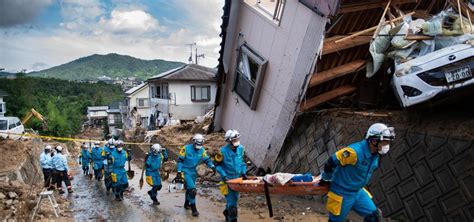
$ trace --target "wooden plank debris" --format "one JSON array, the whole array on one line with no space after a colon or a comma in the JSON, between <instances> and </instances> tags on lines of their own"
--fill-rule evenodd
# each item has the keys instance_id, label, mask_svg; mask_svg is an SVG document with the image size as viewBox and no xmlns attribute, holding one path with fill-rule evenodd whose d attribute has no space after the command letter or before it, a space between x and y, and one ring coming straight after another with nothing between
<instances>
[{"instance_id":1,"label":"wooden plank debris","mask_svg":"<svg viewBox=\"0 0 474 222\"><path fill-rule=\"evenodd\" d=\"M346 49L358 46L369 43L371 39L371 36L357 36L347 41L339 43L335 43L336 40L344 38L346 36L338 35L324 40L322 55L330 54L331 53L341 51L345 49Z\"/></svg>"},{"instance_id":2,"label":"wooden plank debris","mask_svg":"<svg viewBox=\"0 0 474 222\"><path fill-rule=\"evenodd\" d=\"M345 13L361 11L377 8L381 8L385 6L389 1L380 1L374 2L366 1L368 2L360 3L356 3L344 5L342 5L339 9L338 13ZM392 4L401 5L403 4L414 3L421 0L393 0Z\"/></svg>"},{"instance_id":3,"label":"wooden plank debris","mask_svg":"<svg viewBox=\"0 0 474 222\"><path fill-rule=\"evenodd\" d=\"M360 70L365 67L367 61L363 60L355 60L355 61L345 64L336 67L322 72L313 74L308 87L313 87L327 81L346 75L354 72Z\"/></svg>"},{"instance_id":4,"label":"wooden plank debris","mask_svg":"<svg viewBox=\"0 0 474 222\"><path fill-rule=\"evenodd\" d=\"M375 39L377 36L381 27L385 24L384 19L385 21L385 16L390 6L391 2L391 0L387 3L387 4L381 17L380 18L379 22L376 29L373 34L372 39Z\"/></svg>"},{"instance_id":5,"label":"wooden plank debris","mask_svg":"<svg viewBox=\"0 0 474 222\"><path fill-rule=\"evenodd\" d=\"M332 90L314 97L302 102L300 105L300 110L304 112L332 100L345 95L355 92L357 88L353 86L347 85L345 85Z\"/></svg>"},{"instance_id":6,"label":"wooden plank debris","mask_svg":"<svg viewBox=\"0 0 474 222\"><path fill-rule=\"evenodd\" d=\"M434 37L433 36L423 35L407 35L405 38L405 40L432 40Z\"/></svg>"},{"instance_id":7,"label":"wooden plank debris","mask_svg":"<svg viewBox=\"0 0 474 222\"><path fill-rule=\"evenodd\" d=\"M368 33L377 29L378 25L367 29L359 31L351 35L335 41L335 43L339 43L350 39L356 36L359 36L363 34ZM394 19L387 21L386 21L383 23L384 25L389 23L398 21L403 20L404 16L401 16ZM411 12L405 15L406 16L413 15L414 13L415 12Z\"/></svg>"},{"instance_id":8,"label":"wooden plank debris","mask_svg":"<svg viewBox=\"0 0 474 222\"><path fill-rule=\"evenodd\" d=\"M388 113L377 112L373 112L357 111L341 111L341 113L345 114L354 115L358 115L370 117L387 117L391 116L392 113L388 112Z\"/></svg>"}]
</instances>

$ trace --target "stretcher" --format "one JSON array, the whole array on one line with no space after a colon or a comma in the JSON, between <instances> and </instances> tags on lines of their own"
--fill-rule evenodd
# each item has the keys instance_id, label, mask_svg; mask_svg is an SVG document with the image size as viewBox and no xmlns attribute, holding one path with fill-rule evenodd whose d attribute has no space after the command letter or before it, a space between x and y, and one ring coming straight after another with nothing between
<instances>
[{"instance_id":1,"label":"stretcher","mask_svg":"<svg viewBox=\"0 0 474 222\"><path fill-rule=\"evenodd\" d=\"M294 195L298 196L305 195L325 195L328 191L328 186L319 186L320 176L316 177L312 176L313 180L310 182L294 182L290 181L283 185L277 184L270 184L265 181L262 177L250 177L245 180L242 178L238 178L230 180L226 182L229 188L235 191L247 193L254 193L265 194L268 209L270 217L273 217L273 212L270 194L279 195Z\"/></svg>"},{"instance_id":2,"label":"stretcher","mask_svg":"<svg viewBox=\"0 0 474 222\"><path fill-rule=\"evenodd\" d=\"M328 186L319 186L319 177L313 177L313 181L309 182L289 182L283 185L268 184L268 190L269 194L276 195L325 195L328 191ZM265 194L265 183L262 177L252 177L246 180L238 178L227 181L227 184L229 188L235 191L247 193L258 193Z\"/></svg>"}]
</instances>

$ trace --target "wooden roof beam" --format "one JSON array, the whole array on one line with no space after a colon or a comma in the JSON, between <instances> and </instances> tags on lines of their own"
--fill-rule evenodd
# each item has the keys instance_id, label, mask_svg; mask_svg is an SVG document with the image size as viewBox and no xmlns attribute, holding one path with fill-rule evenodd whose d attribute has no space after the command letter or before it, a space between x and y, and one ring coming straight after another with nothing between
<instances>
[{"instance_id":1,"label":"wooden roof beam","mask_svg":"<svg viewBox=\"0 0 474 222\"><path fill-rule=\"evenodd\" d=\"M342 36L338 35L338 36L331 37L324 40L322 55L324 55L339 51L350 48L358 46L369 43L371 39L371 36L356 36L347 41L346 41L339 43L334 42L336 41L345 37L346 36Z\"/></svg>"},{"instance_id":2,"label":"wooden roof beam","mask_svg":"<svg viewBox=\"0 0 474 222\"><path fill-rule=\"evenodd\" d=\"M332 90L327 92L311 98L302 102L300 105L300 110L304 112L312 109L316 107L332 100L351 93L355 92L357 88L353 86L347 85L345 85Z\"/></svg>"},{"instance_id":3,"label":"wooden roof beam","mask_svg":"<svg viewBox=\"0 0 474 222\"><path fill-rule=\"evenodd\" d=\"M371 2L359 3L343 5L340 7L338 13L345 13L354 12L372 9L377 8L382 8L386 6L389 1L379 1L377 2ZM414 3L421 0L392 0L392 5L401 5L403 4Z\"/></svg>"},{"instance_id":4,"label":"wooden roof beam","mask_svg":"<svg viewBox=\"0 0 474 222\"><path fill-rule=\"evenodd\" d=\"M368 61L362 60L356 60L349 63L341 65L331 69L323 71L322 72L313 74L308 87L310 88L320 84L327 81L346 75L355 72L364 68L367 62Z\"/></svg>"}]
</instances>

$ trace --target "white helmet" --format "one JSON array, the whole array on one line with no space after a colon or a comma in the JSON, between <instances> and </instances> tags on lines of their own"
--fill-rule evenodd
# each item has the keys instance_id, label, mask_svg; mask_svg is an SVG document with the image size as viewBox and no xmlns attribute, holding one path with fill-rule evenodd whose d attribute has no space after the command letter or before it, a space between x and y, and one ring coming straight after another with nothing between
<instances>
[{"instance_id":1,"label":"white helmet","mask_svg":"<svg viewBox=\"0 0 474 222\"><path fill-rule=\"evenodd\" d=\"M230 142L232 141L240 138L240 134L237 130L231 129L227 131L226 132L224 137L226 142Z\"/></svg>"},{"instance_id":2,"label":"white helmet","mask_svg":"<svg viewBox=\"0 0 474 222\"><path fill-rule=\"evenodd\" d=\"M119 147L123 147L124 143L122 140L116 140L114 143L115 146L117 147L121 146Z\"/></svg>"},{"instance_id":3,"label":"white helmet","mask_svg":"<svg viewBox=\"0 0 474 222\"><path fill-rule=\"evenodd\" d=\"M83 148L87 149L88 147L89 149L89 145L86 143L84 143L82 147Z\"/></svg>"},{"instance_id":4,"label":"white helmet","mask_svg":"<svg viewBox=\"0 0 474 222\"><path fill-rule=\"evenodd\" d=\"M195 134L193 137L192 141L194 141L192 142L198 146L202 146L205 140L204 141L204 136L201 134Z\"/></svg>"},{"instance_id":5,"label":"white helmet","mask_svg":"<svg viewBox=\"0 0 474 222\"><path fill-rule=\"evenodd\" d=\"M395 137L394 127L388 127L387 125L380 123L376 123L372 125L371 125L368 130L366 135L366 139L374 138L375 139L378 141L392 141Z\"/></svg>"},{"instance_id":6,"label":"white helmet","mask_svg":"<svg viewBox=\"0 0 474 222\"><path fill-rule=\"evenodd\" d=\"M114 145L115 140L112 138L110 139L109 139L107 143L110 145Z\"/></svg>"},{"instance_id":7,"label":"white helmet","mask_svg":"<svg viewBox=\"0 0 474 222\"><path fill-rule=\"evenodd\" d=\"M94 144L94 145L99 146L100 144L100 142L99 141L95 141Z\"/></svg>"},{"instance_id":8,"label":"white helmet","mask_svg":"<svg viewBox=\"0 0 474 222\"><path fill-rule=\"evenodd\" d=\"M57 145L55 149L59 152L61 152L63 150L62 146L58 145L58 147Z\"/></svg>"},{"instance_id":9,"label":"white helmet","mask_svg":"<svg viewBox=\"0 0 474 222\"><path fill-rule=\"evenodd\" d=\"M46 145L44 149L48 151L51 151L52 147L50 145Z\"/></svg>"},{"instance_id":10,"label":"white helmet","mask_svg":"<svg viewBox=\"0 0 474 222\"><path fill-rule=\"evenodd\" d=\"M160 153L162 150L162 146L159 144L153 144L151 148L151 151L155 153Z\"/></svg>"}]
</instances>

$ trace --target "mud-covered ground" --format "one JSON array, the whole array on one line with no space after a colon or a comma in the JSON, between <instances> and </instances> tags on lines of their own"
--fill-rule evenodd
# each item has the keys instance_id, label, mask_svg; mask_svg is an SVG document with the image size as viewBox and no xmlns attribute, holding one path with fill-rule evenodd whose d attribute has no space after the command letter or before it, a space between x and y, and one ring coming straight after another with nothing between
<instances>
[{"instance_id":1,"label":"mud-covered ground","mask_svg":"<svg viewBox=\"0 0 474 222\"><path fill-rule=\"evenodd\" d=\"M80 143L69 144L70 158L70 165L73 170L74 177L73 184L74 193L61 195L68 200L70 204L67 211L71 212L71 219L78 221L90 220L135 221L224 221L223 211L225 207L225 199L219 192L216 181L207 176L198 179L197 188L198 186L197 207L200 213L200 217L193 217L190 210L185 210L183 206L184 202L184 192L168 192L169 181L162 181L163 187L157 196L161 204L157 206L153 205L147 193L150 188L145 182L143 189L139 190L139 182L143 164L143 157L147 147L132 147L132 153L133 159L131 166L136 175L129 182L129 191L125 193L125 199L121 202L115 201L112 194L107 195L105 189L103 181L90 180L82 174L81 167L75 163L79 150ZM269 218L265 195L246 194L242 193L239 202L239 221L327 221L326 211L320 197L272 196L274 218ZM200 126L176 126L170 129L166 129L158 133L158 138L154 139L169 145L176 143L182 143L195 133L202 130ZM95 129L84 132L79 138L99 139L100 130ZM211 140L211 151L218 147L217 143L222 143L222 135L216 134L207 137ZM171 173L169 180L175 177L175 173Z\"/></svg>"},{"instance_id":2,"label":"mud-covered ground","mask_svg":"<svg viewBox=\"0 0 474 222\"><path fill-rule=\"evenodd\" d=\"M125 200L121 202L116 202L112 194L106 195L105 189L102 181L89 180L86 176L82 175L82 170L78 166L73 172L75 176L73 182L74 194L63 194L71 201L70 210L74 220L111 220L134 221L223 221L224 219L222 212L225 206L225 199L219 193L215 183L207 182L198 185L197 207L200 212L200 217L193 217L190 210L183 209L184 197L184 192L169 192L167 189L169 184L168 180L163 182L163 189L159 192L158 199L161 203L157 206L153 205L146 192L151 188L146 183L141 191L139 188L139 184L141 169L133 162L131 166L135 173L134 178L130 180L130 191L125 193ZM324 212L322 202L303 198L289 197L273 197L274 217L269 218L264 196L256 195L242 194L239 205L239 217L241 221L262 220L271 221L276 220L303 221L326 221L327 217L317 212ZM169 178L174 178L174 173Z\"/></svg>"}]
</instances>

